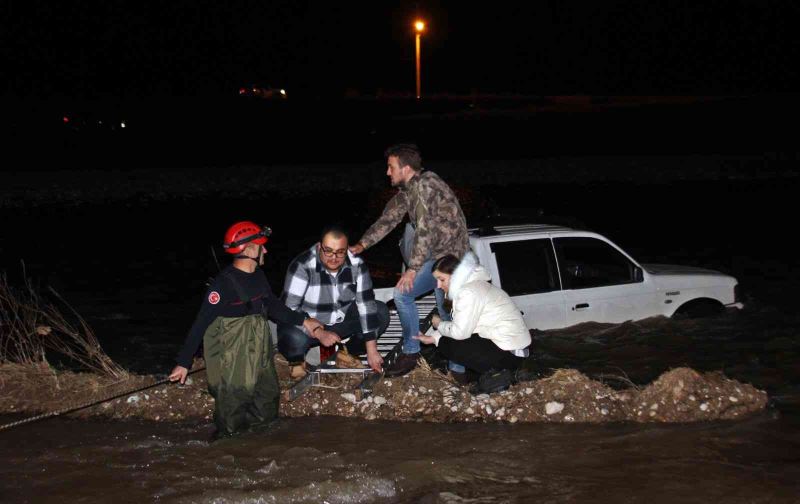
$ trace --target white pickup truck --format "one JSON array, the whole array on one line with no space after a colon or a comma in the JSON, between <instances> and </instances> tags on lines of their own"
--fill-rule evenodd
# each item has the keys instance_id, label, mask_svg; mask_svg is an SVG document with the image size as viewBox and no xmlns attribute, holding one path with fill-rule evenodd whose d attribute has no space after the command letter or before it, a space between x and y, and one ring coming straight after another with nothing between
<instances>
[{"instance_id":1,"label":"white pickup truck","mask_svg":"<svg viewBox=\"0 0 800 504\"><path fill-rule=\"evenodd\" d=\"M526 225L497 227L486 230L470 229L470 246L492 277L492 282L507 292L519 307L529 328L543 330L562 328L584 322L617 323L661 315L670 317L676 315L696 316L720 311L724 308L741 308L736 278L717 271L692 267L639 263L608 239L596 233L551 225ZM376 298L387 302L392 299L393 288L376 289ZM427 306L419 308L421 317L425 315ZM431 295L422 301L432 306Z\"/></svg>"}]
</instances>

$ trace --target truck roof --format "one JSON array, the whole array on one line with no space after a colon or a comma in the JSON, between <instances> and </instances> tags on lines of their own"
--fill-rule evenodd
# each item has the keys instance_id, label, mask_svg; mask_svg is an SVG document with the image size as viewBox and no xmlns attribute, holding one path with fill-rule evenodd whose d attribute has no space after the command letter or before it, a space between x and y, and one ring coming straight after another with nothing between
<instances>
[{"instance_id":1,"label":"truck roof","mask_svg":"<svg viewBox=\"0 0 800 504\"><path fill-rule=\"evenodd\" d=\"M543 234L563 232L566 233L580 231L580 230L563 226L548 224L525 224L521 225L514 225L498 226L478 228L469 228L469 236L480 237L484 236L501 235L532 234Z\"/></svg>"}]
</instances>

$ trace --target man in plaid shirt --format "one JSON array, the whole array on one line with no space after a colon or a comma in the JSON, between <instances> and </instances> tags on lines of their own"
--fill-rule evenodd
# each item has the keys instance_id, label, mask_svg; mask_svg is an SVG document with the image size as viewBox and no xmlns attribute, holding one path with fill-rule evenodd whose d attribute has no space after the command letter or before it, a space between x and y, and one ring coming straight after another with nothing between
<instances>
[{"instance_id":1,"label":"man in plaid shirt","mask_svg":"<svg viewBox=\"0 0 800 504\"><path fill-rule=\"evenodd\" d=\"M385 331L389 323L389 311L384 303L375 300L372 283L366 263L360 258L348 252L348 238L344 230L337 226L328 226L322 232L320 241L296 257L289 265L281 298L290 309L305 312L325 325L309 334L300 326L278 324L278 348L290 364L292 378L301 378L306 374L304 362L306 352L312 347L319 345L328 346L349 338L345 345L348 353L355 356L366 353L369 366L377 372L381 372L383 360L377 349L376 338Z\"/></svg>"}]
</instances>

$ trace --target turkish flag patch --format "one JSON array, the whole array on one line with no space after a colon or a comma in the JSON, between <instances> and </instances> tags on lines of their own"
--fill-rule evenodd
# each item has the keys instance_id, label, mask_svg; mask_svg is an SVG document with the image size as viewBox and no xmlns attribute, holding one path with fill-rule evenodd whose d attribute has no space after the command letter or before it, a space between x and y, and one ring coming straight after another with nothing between
<instances>
[{"instance_id":1,"label":"turkish flag patch","mask_svg":"<svg viewBox=\"0 0 800 504\"><path fill-rule=\"evenodd\" d=\"M213 305L215 305L219 303L220 299L220 295L217 291L213 291L209 294L208 298L208 302Z\"/></svg>"}]
</instances>

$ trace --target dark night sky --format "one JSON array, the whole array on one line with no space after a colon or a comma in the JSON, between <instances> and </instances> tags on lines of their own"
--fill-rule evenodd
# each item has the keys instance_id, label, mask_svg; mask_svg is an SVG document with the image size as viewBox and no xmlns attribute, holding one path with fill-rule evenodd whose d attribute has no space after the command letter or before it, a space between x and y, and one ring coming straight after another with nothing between
<instances>
[{"instance_id":1,"label":"dark night sky","mask_svg":"<svg viewBox=\"0 0 800 504\"><path fill-rule=\"evenodd\" d=\"M152 2L11 0L3 3L0 52L4 76L0 92L8 96L186 96L227 94L250 82L289 88L294 95L341 95L346 88L369 94L378 91L413 91L414 82L414 46L410 23L417 11L429 21L430 29L423 42L423 88L429 92L514 92L530 94L717 94L744 92L794 92L800 80L798 67L800 7L792 1L730 0L708 2L619 0L599 1L552 0L471 4L459 0L343 2L303 0L242 1L176 0Z\"/></svg>"}]
</instances>

